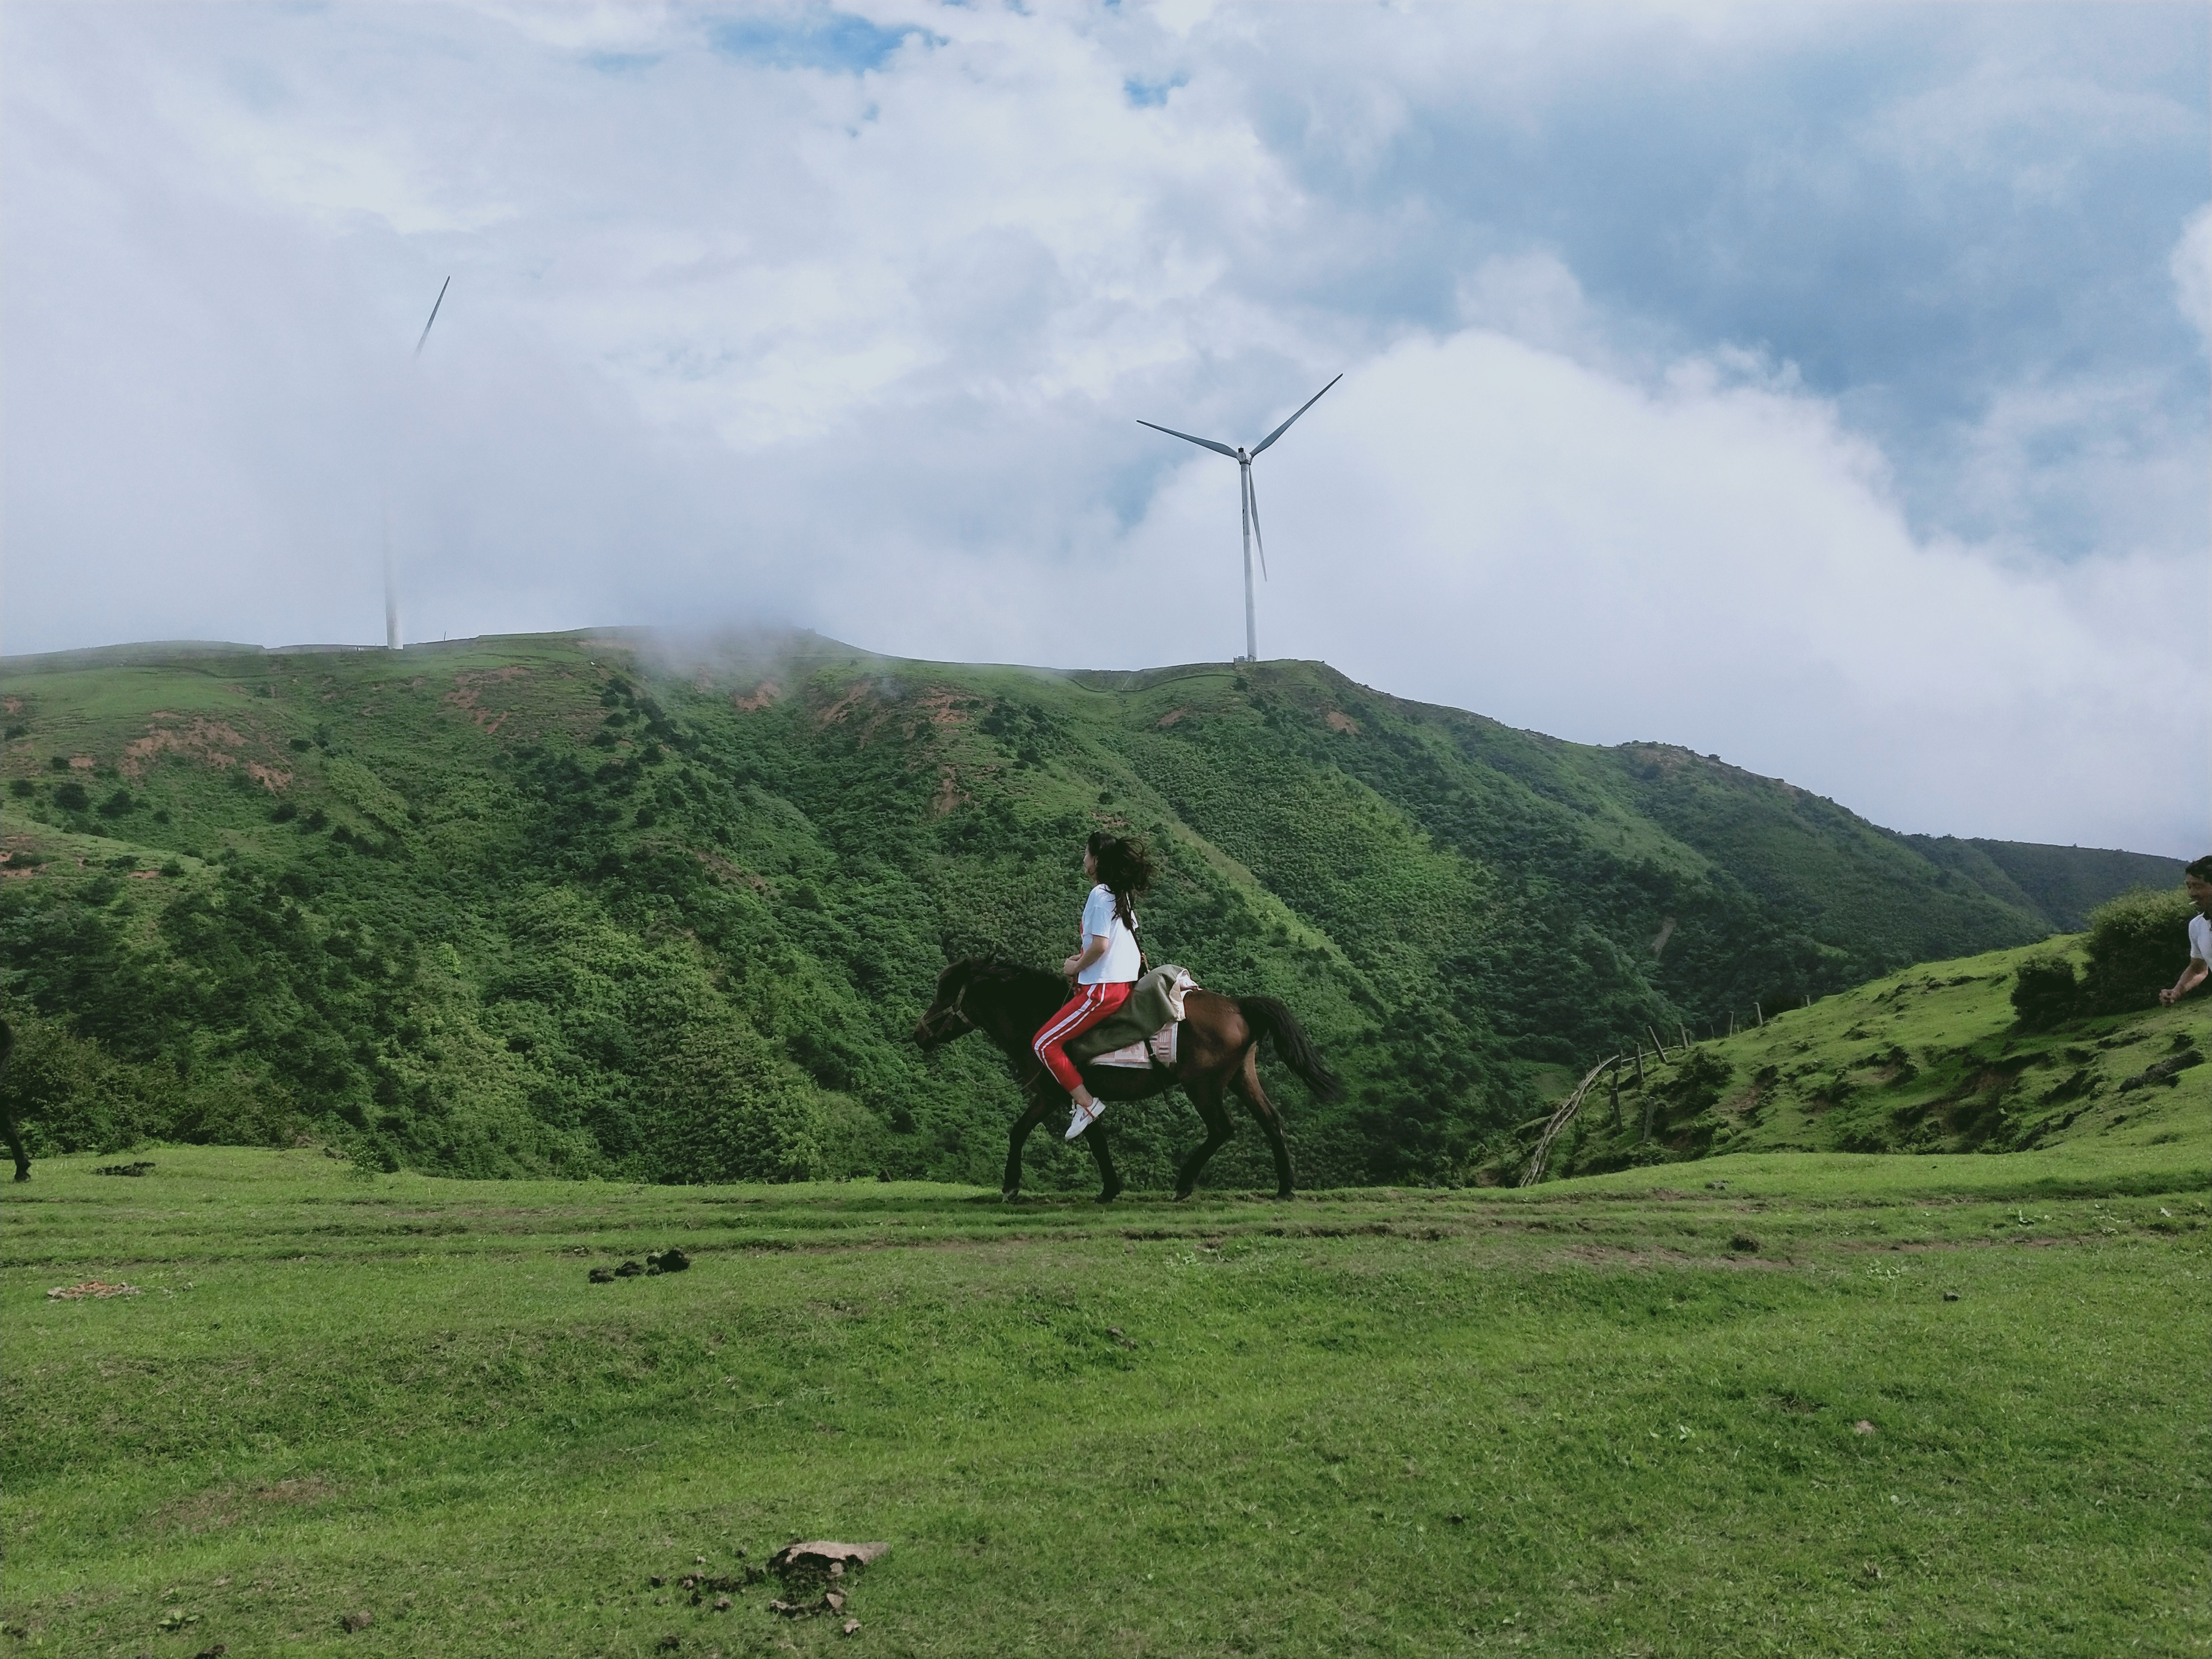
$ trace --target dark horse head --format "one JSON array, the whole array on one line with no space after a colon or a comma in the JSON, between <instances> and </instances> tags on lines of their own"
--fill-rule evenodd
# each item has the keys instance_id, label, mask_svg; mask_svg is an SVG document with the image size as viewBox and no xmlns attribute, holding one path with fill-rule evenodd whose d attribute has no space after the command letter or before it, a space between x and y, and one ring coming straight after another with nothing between
<instances>
[{"instance_id":1,"label":"dark horse head","mask_svg":"<svg viewBox=\"0 0 2212 1659\"><path fill-rule=\"evenodd\" d=\"M1045 971L994 958L968 957L948 965L939 975L933 1000L913 1030L912 1039L927 1052L977 1030L1008 1054L1026 1053L1030 1038L1050 1017L1067 995L1063 981Z\"/></svg>"}]
</instances>

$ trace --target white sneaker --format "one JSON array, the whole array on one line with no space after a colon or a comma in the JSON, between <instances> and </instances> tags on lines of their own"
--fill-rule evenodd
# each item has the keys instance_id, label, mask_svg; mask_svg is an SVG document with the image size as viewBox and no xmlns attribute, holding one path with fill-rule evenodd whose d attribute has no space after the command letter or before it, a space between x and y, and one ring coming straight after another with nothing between
<instances>
[{"instance_id":1,"label":"white sneaker","mask_svg":"<svg viewBox=\"0 0 2212 1659\"><path fill-rule=\"evenodd\" d=\"M1078 1139L1093 1125L1103 1112L1105 1103L1095 1100L1088 1110L1079 1103L1073 1103L1071 1123L1064 1136L1065 1140L1073 1141Z\"/></svg>"}]
</instances>

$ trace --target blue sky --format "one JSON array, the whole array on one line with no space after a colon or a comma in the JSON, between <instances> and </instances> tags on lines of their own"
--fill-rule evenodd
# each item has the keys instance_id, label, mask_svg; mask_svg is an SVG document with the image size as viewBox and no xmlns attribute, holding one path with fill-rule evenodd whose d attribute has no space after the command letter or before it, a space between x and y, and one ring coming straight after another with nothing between
<instances>
[{"instance_id":1,"label":"blue sky","mask_svg":"<svg viewBox=\"0 0 2212 1659\"><path fill-rule=\"evenodd\" d=\"M1273 576L1260 596L1262 653L1324 658L1368 683L1582 740L1672 739L1814 788L1897 828L2189 851L2207 839L2212 285L2212 11L2184 5L1510 6L68 6L17 0L0 63L0 500L9 652L145 637L375 640L386 523L414 637L608 623L798 623L895 653L1093 665L1224 657L1242 647L1234 477L1227 463L1140 428L1138 418L1249 442L1340 370L1346 378L1259 467ZM408 352L446 276L454 287L421 361Z\"/></svg>"}]
</instances>

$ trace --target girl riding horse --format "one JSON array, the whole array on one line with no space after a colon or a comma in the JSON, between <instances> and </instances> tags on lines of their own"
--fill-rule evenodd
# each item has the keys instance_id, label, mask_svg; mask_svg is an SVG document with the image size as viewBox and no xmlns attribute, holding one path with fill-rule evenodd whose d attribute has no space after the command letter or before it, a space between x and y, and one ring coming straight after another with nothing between
<instances>
[{"instance_id":1,"label":"girl riding horse","mask_svg":"<svg viewBox=\"0 0 2212 1659\"><path fill-rule=\"evenodd\" d=\"M1085 1085L1078 1069L1065 1054L1065 1043L1119 1010L1142 970L1141 954L1135 938L1134 896L1148 888L1153 873L1143 848L1135 842L1095 831L1086 842L1082 868L1094 883L1081 916L1079 951L1062 963L1062 976L1072 982L1075 994L1035 1033L1032 1049L1054 1078L1072 1097L1073 1110L1065 1139L1073 1141L1095 1124L1104 1106Z\"/></svg>"}]
</instances>

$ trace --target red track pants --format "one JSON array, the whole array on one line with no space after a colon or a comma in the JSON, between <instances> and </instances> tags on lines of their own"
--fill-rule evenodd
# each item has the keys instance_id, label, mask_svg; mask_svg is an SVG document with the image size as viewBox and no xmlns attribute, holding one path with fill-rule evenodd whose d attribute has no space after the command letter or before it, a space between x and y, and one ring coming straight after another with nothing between
<instances>
[{"instance_id":1,"label":"red track pants","mask_svg":"<svg viewBox=\"0 0 2212 1659\"><path fill-rule=\"evenodd\" d=\"M1040 1029L1032 1042L1035 1053L1060 1085L1071 1091L1081 1084L1079 1070L1064 1053L1065 1043L1117 1011L1133 988L1131 982L1103 982L1077 987L1077 994Z\"/></svg>"}]
</instances>

